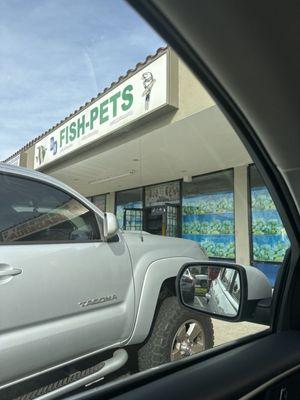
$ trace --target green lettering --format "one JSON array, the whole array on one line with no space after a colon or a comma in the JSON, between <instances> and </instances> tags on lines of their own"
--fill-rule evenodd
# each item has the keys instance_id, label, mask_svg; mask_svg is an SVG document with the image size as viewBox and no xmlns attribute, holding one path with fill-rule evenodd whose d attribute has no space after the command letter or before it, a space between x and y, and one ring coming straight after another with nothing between
<instances>
[{"instance_id":1,"label":"green lettering","mask_svg":"<svg viewBox=\"0 0 300 400\"><path fill-rule=\"evenodd\" d=\"M107 114L105 117L104 113L105 115L108 111L108 107L107 106L109 101L108 99L104 101L100 104L100 124L102 124L108 121L109 117Z\"/></svg>"},{"instance_id":2,"label":"green lettering","mask_svg":"<svg viewBox=\"0 0 300 400\"><path fill-rule=\"evenodd\" d=\"M60 147L62 147L63 141L65 138L65 129L62 129L60 132Z\"/></svg>"},{"instance_id":3,"label":"green lettering","mask_svg":"<svg viewBox=\"0 0 300 400\"><path fill-rule=\"evenodd\" d=\"M77 137L81 136L79 135L84 135L85 131L85 115L83 115L82 118L77 120Z\"/></svg>"},{"instance_id":4,"label":"green lettering","mask_svg":"<svg viewBox=\"0 0 300 400\"><path fill-rule=\"evenodd\" d=\"M70 141L73 141L76 137L77 132L76 129L76 123L74 120L70 125L69 133L70 131L69 137Z\"/></svg>"},{"instance_id":5,"label":"green lettering","mask_svg":"<svg viewBox=\"0 0 300 400\"><path fill-rule=\"evenodd\" d=\"M95 121L98 117L99 111L98 107L94 107L96 108L91 109L90 114L90 129L93 129L93 126Z\"/></svg>"},{"instance_id":6,"label":"green lettering","mask_svg":"<svg viewBox=\"0 0 300 400\"><path fill-rule=\"evenodd\" d=\"M110 102L113 103L113 116L114 118L117 114L117 101L120 96L121 96L121 92L120 91L118 92L112 96L110 98Z\"/></svg>"},{"instance_id":7,"label":"green lettering","mask_svg":"<svg viewBox=\"0 0 300 400\"><path fill-rule=\"evenodd\" d=\"M133 95L134 94L130 93L133 89L133 87L132 85L128 85L123 89L122 94L122 98L124 101L121 106L123 111L126 111L132 106L133 102Z\"/></svg>"},{"instance_id":8,"label":"green lettering","mask_svg":"<svg viewBox=\"0 0 300 400\"><path fill-rule=\"evenodd\" d=\"M66 131L66 144L68 144L69 138L69 134L68 136L69 130L68 126L67 125L65 129Z\"/></svg>"}]
</instances>

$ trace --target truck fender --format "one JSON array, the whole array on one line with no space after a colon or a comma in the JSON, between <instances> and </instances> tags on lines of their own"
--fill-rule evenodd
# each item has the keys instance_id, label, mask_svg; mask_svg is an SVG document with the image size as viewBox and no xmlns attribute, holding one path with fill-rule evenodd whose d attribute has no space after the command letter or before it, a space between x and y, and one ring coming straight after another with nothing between
<instances>
[{"instance_id":1,"label":"truck fender","mask_svg":"<svg viewBox=\"0 0 300 400\"><path fill-rule=\"evenodd\" d=\"M176 277L183 264L198 261L194 258L188 257L173 257L157 260L150 264L146 272L143 284L132 335L129 340L128 345L143 343L149 334L153 319L161 286L166 279Z\"/></svg>"}]
</instances>

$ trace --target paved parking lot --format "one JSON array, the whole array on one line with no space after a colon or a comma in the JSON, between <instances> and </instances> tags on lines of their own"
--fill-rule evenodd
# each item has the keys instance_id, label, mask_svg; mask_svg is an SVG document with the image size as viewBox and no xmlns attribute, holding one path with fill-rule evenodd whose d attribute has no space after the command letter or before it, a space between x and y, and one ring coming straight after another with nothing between
<instances>
[{"instance_id":1,"label":"paved parking lot","mask_svg":"<svg viewBox=\"0 0 300 400\"><path fill-rule=\"evenodd\" d=\"M268 327L264 325L260 325L252 323L246 322L241 322L237 323L220 321L221 320L213 320L215 339L215 346L237 339L252 334L268 329Z\"/></svg>"}]
</instances>

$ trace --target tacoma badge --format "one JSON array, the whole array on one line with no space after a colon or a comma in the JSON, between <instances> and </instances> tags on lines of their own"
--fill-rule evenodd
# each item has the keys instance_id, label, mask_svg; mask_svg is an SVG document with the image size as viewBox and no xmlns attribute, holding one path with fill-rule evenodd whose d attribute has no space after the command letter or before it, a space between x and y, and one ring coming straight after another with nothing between
<instances>
[{"instance_id":1,"label":"tacoma badge","mask_svg":"<svg viewBox=\"0 0 300 400\"><path fill-rule=\"evenodd\" d=\"M80 307L85 307L101 303L110 302L108 301L113 301L117 300L117 296L114 294L112 295L104 296L99 298L95 298L86 300L87 301L82 301L78 303Z\"/></svg>"}]
</instances>

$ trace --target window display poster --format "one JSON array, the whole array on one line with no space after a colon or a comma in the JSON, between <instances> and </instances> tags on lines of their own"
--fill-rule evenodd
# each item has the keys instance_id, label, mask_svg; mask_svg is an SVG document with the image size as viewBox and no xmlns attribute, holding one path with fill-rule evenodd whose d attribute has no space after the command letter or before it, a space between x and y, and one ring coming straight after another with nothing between
<instances>
[{"instance_id":1,"label":"window display poster","mask_svg":"<svg viewBox=\"0 0 300 400\"><path fill-rule=\"evenodd\" d=\"M286 251L290 244L290 243L283 225L274 203L266 187L253 187L251 191L252 229L252 244L253 260L258 261L279 263L282 262Z\"/></svg>"},{"instance_id":2,"label":"window display poster","mask_svg":"<svg viewBox=\"0 0 300 400\"><path fill-rule=\"evenodd\" d=\"M183 197L182 206L182 237L199 242L203 248L207 251L209 257L216 258L220 258L235 259L235 253L234 218L234 200L232 191L221 192L208 194L195 194Z\"/></svg>"}]
</instances>

